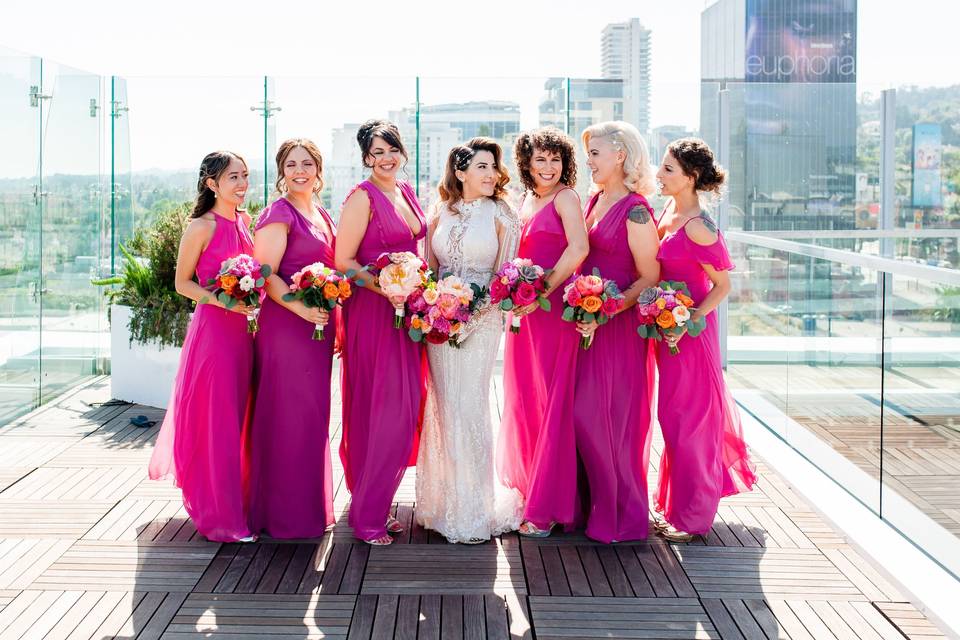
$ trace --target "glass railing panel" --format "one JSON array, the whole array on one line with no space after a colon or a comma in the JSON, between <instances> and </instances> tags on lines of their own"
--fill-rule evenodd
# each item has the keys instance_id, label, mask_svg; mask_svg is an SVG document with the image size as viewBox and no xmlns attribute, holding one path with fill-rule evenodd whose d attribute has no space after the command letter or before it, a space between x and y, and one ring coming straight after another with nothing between
<instances>
[{"instance_id":1,"label":"glass railing panel","mask_svg":"<svg viewBox=\"0 0 960 640\"><path fill-rule=\"evenodd\" d=\"M44 187L40 178L40 128L43 113L47 110L49 99L43 97L40 59L0 49L0 136L11 151L0 158L0 425L35 407L39 396L40 366L40 303L42 292L40 273L40 204L44 197Z\"/></svg>"}]
</instances>

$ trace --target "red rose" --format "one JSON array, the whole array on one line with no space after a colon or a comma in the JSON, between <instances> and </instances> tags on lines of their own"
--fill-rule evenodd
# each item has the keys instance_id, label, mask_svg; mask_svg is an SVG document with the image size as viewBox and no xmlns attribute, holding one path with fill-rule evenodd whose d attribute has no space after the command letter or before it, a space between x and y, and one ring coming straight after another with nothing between
<instances>
[{"instance_id":1,"label":"red rose","mask_svg":"<svg viewBox=\"0 0 960 640\"><path fill-rule=\"evenodd\" d=\"M443 333L433 330L426 335L426 339L429 343L436 344L443 344L448 341L449 337Z\"/></svg>"},{"instance_id":2,"label":"red rose","mask_svg":"<svg viewBox=\"0 0 960 640\"><path fill-rule=\"evenodd\" d=\"M391 263L390 256L386 253L382 253L377 259L375 263L376 268L381 270Z\"/></svg>"},{"instance_id":3,"label":"red rose","mask_svg":"<svg viewBox=\"0 0 960 640\"><path fill-rule=\"evenodd\" d=\"M502 283L499 278L496 278L491 282L490 289L491 302L497 303L509 297L509 291L506 285Z\"/></svg>"},{"instance_id":4,"label":"red rose","mask_svg":"<svg viewBox=\"0 0 960 640\"><path fill-rule=\"evenodd\" d=\"M535 301L537 297L537 291L532 285L526 282L521 282L513 296L514 302L521 306L529 305Z\"/></svg>"}]
</instances>

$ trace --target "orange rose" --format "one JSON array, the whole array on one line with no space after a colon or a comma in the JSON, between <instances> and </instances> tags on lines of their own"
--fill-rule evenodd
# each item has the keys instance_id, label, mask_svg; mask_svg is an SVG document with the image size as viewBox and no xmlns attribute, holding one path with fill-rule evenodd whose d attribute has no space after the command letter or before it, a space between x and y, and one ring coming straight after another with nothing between
<instances>
[{"instance_id":1,"label":"orange rose","mask_svg":"<svg viewBox=\"0 0 960 640\"><path fill-rule=\"evenodd\" d=\"M352 293L350 282L347 280L341 280L339 283L339 291L341 298L345 299L349 298Z\"/></svg>"},{"instance_id":2,"label":"orange rose","mask_svg":"<svg viewBox=\"0 0 960 640\"><path fill-rule=\"evenodd\" d=\"M589 313L596 313L602 306L602 301L600 297L592 295L584 298L581 303L582 308Z\"/></svg>"},{"instance_id":3,"label":"orange rose","mask_svg":"<svg viewBox=\"0 0 960 640\"><path fill-rule=\"evenodd\" d=\"M220 277L220 282L221 286L225 289L232 289L236 286L238 282L238 278L234 275L230 274L226 274Z\"/></svg>"},{"instance_id":4,"label":"orange rose","mask_svg":"<svg viewBox=\"0 0 960 640\"><path fill-rule=\"evenodd\" d=\"M675 320L673 315L671 311L664 310L658 315L656 319L656 323L663 329L667 329L671 328L675 326Z\"/></svg>"},{"instance_id":5,"label":"orange rose","mask_svg":"<svg viewBox=\"0 0 960 640\"><path fill-rule=\"evenodd\" d=\"M693 304L693 300L685 294L679 292L675 294L676 300L686 307L690 308Z\"/></svg>"},{"instance_id":6,"label":"orange rose","mask_svg":"<svg viewBox=\"0 0 960 640\"><path fill-rule=\"evenodd\" d=\"M662 298L657 298L655 302L656 306L660 309L662 310L664 309L666 305L666 301Z\"/></svg>"},{"instance_id":7,"label":"orange rose","mask_svg":"<svg viewBox=\"0 0 960 640\"><path fill-rule=\"evenodd\" d=\"M339 296L339 288L337 284L333 282L327 282L323 288L323 293L325 298L330 299L335 298Z\"/></svg>"},{"instance_id":8,"label":"orange rose","mask_svg":"<svg viewBox=\"0 0 960 640\"><path fill-rule=\"evenodd\" d=\"M422 325L421 321L419 317L414 316L411 320L411 328L414 329L421 329Z\"/></svg>"}]
</instances>

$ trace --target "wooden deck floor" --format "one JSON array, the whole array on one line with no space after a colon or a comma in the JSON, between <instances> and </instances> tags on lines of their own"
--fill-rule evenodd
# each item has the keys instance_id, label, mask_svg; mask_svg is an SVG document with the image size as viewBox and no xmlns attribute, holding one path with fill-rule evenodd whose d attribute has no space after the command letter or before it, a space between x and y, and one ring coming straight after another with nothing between
<instances>
[{"instance_id":1,"label":"wooden deck floor","mask_svg":"<svg viewBox=\"0 0 960 640\"><path fill-rule=\"evenodd\" d=\"M761 484L755 492L724 501L710 535L689 545L670 545L655 537L644 543L603 546L573 534L533 542L511 534L481 546L450 545L434 533L415 527L412 477L406 478L397 496L396 515L408 528L392 547L372 548L353 539L343 517L349 500L336 467L338 524L324 539L239 545L210 543L200 537L184 513L175 487L146 480L145 468L157 430L132 427L128 418L142 413L160 421L161 410L109 403L109 382L104 378L0 430L0 639L215 638L251 640L257 638L465 638L600 638L849 639L894 640L944 637L911 603L760 460Z\"/></svg>"}]
</instances>

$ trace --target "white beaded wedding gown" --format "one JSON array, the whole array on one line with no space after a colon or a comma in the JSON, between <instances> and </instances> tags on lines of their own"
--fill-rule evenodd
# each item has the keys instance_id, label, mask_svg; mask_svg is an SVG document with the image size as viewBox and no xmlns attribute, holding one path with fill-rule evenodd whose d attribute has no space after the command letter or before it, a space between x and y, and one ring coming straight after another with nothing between
<instances>
[{"instance_id":1,"label":"white beaded wedding gown","mask_svg":"<svg viewBox=\"0 0 960 640\"><path fill-rule=\"evenodd\" d=\"M430 370L426 407L417 460L416 495L416 513L419 524L442 534L451 542L476 543L517 528L522 516L522 496L516 491L500 484L495 471L495 436L490 403L493 370L503 330L501 312L486 301L475 318L469 322L459 349L446 344L426 346ZM507 204L488 198L482 198L467 204L459 202L455 211L441 203L431 222L435 227L429 249L439 263L438 276L456 275L465 282L488 286L493 274L503 262L514 257L519 235L519 219Z\"/></svg>"}]
</instances>

